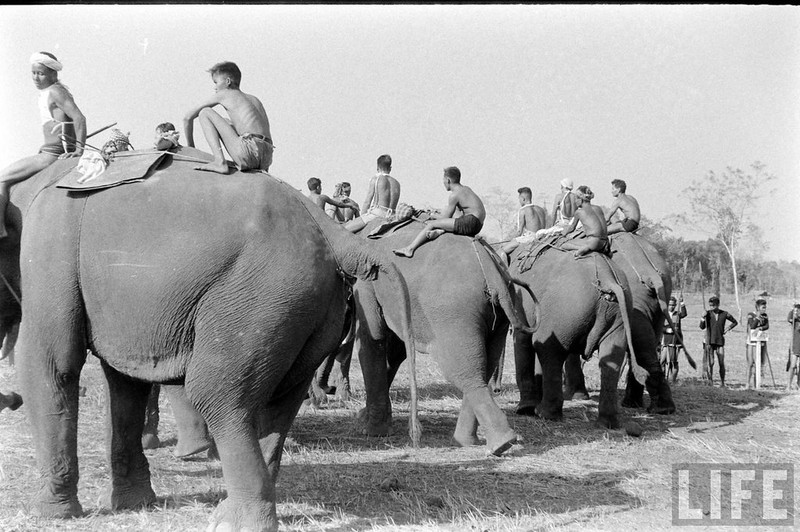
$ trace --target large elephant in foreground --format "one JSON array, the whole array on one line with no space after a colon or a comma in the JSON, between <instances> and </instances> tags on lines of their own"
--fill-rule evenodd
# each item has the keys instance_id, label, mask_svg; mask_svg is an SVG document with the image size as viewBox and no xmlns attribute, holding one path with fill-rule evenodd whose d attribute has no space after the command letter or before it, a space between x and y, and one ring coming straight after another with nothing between
<instances>
[{"instance_id":1,"label":"large elephant in foreground","mask_svg":"<svg viewBox=\"0 0 800 532\"><path fill-rule=\"evenodd\" d=\"M109 385L109 450L111 485L106 501L112 509L137 507L155 501L148 465L141 446L142 424L151 382L184 384L187 397L207 422L219 450L228 496L218 506L211 529L277 530L275 485L284 441L320 361L337 347L342 335L351 276L373 280L381 301L394 300L397 310L388 323L406 339L413 355L407 290L401 275L384 253L340 229L324 213L291 187L263 173L236 173L224 177L192 170L194 164L168 158L141 183L120 185L97 192L68 192L52 185L74 167L77 161L61 161L13 188L7 220L12 229L10 238L18 238L24 220L21 244L22 312L18 362L43 485L30 506L37 514L53 517L71 517L83 512L77 497L78 479L77 434L79 377L89 349L99 358Z\"/></svg>"},{"instance_id":2,"label":"large elephant in foreground","mask_svg":"<svg viewBox=\"0 0 800 532\"><path fill-rule=\"evenodd\" d=\"M461 445L478 445L477 429L479 424L483 429L489 453L500 455L518 439L504 413L495 402L487 382L497 366L506 341L509 324L520 330L534 330L539 308L531 292L531 319L527 321L513 286L521 282L512 278L496 253L481 240L447 233L417 249L413 258L396 257L394 262L408 283L411 298L413 333L418 351L433 355L446 379L460 389L464 396L453 439ZM392 411L389 390L395 374L405 357L403 342L386 324L397 319L398 306L380 302L374 282L359 280L355 286L356 312L356 332L359 360L363 372L367 399L365 411L366 432L371 435L384 435L390 432ZM423 225L415 219L405 225L396 226L374 242L387 252L407 244L419 233ZM364 238L380 226L381 221L373 221L361 232Z\"/></svg>"},{"instance_id":3,"label":"large elephant in foreground","mask_svg":"<svg viewBox=\"0 0 800 532\"><path fill-rule=\"evenodd\" d=\"M589 357L598 349L601 373L601 388L597 423L602 426L611 428L618 427L617 386L626 351L633 343L630 333L631 295L626 278L610 259L600 253L592 253L576 260L573 253L560 249L557 243L534 243L515 250L511 256L511 271L529 283L543 310L537 331L533 335L517 329L514 334L516 375L520 396L517 413L524 415L538 415L547 419L561 420L564 397L562 387L562 368L569 357ZM530 312L531 301L522 293L526 312Z\"/></svg>"},{"instance_id":4,"label":"large elephant in foreground","mask_svg":"<svg viewBox=\"0 0 800 532\"><path fill-rule=\"evenodd\" d=\"M672 282L667 263L650 242L643 237L632 233L619 233L611 236L612 259L627 277L633 299L631 320L633 347L638 365L647 370L648 376L643 387L628 371L626 390L622 405L628 407L644 407L643 393L646 386L650 396L649 413L670 414L675 413L675 406L668 382L659 361L658 352L665 320L669 317L667 306L672 289ZM569 386L572 390L585 391L585 385L579 363L572 361L571 369L567 371Z\"/></svg>"}]
</instances>

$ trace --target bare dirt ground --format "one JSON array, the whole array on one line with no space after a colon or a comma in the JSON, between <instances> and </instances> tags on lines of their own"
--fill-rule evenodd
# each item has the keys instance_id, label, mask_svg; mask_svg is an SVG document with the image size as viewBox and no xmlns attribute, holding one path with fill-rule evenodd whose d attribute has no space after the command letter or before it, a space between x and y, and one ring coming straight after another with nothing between
<instances>
[{"instance_id":1,"label":"bare dirt ground","mask_svg":"<svg viewBox=\"0 0 800 532\"><path fill-rule=\"evenodd\" d=\"M744 324L729 334L727 341L728 388L704 385L682 357L679 379L673 391L678 413L670 416L650 416L643 410L621 409L623 423L633 419L645 429L641 437L628 436L625 431L596 428L598 373L596 358L586 364L587 383L592 395L589 400L566 402L563 422L550 422L514 415L517 398L511 350L506 361L503 389L497 399L524 441L499 458L487 457L484 448L459 448L450 441L460 403L459 392L444 381L431 356L419 355L420 413L424 431L421 448L411 449L407 435L408 387L403 369L391 393L395 407L394 435L386 438L365 438L354 415L364 403L359 364L353 366L355 401L302 409L286 446L278 486L278 510L282 530L304 531L393 530L403 531L660 530L672 526L671 471L673 463L800 463L800 392L784 393L789 327L785 320L792 301L774 298L769 302L771 363L777 387L767 371L762 390L745 391ZM97 360L90 357L81 379L88 392L82 399L78 446L81 471L79 496L87 516L66 521L31 518L27 508L36 485L35 457L24 405L18 412L0 412L0 531L79 530L152 530L177 531L205 529L216 504L225 494L220 463L202 458L186 462L174 459L175 425L167 403L162 400L161 448L147 452L158 503L150 509L113 513L99 507L108 478L105 445L103 376ZM689 316L684 320L684 332L692 355L700 367L702 338L697 323L703 310L700 295L687 296ZM14 368L0 362L0 391L18 390ZM733 297L723 297L722 308L735 313ZM748 529L744 525L721 530Z\"/></svg>"}]
</instances>

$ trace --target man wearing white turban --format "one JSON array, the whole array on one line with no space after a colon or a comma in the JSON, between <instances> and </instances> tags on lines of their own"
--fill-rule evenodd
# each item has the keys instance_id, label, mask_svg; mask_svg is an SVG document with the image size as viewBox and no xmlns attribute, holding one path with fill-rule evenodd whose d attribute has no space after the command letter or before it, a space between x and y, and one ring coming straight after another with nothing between
<instances>
[{"instance_id":1,"label":"man wearing white turban","mask_svg":"<svg viewBox=\"0 0 800 532\"><path fill-rule=\"evenodd\" d=\"M44 138L44 143L37 154L21 159L0 171L0 239L8 235L5 225L5 212L7 207L9 190L12 184L25 180L47 167L59 158L78 157L82 156L86 135L86 120L69 91L58 79L58 73L62 68L62 64L52 54L45 52L37 52L30 57L33 83L40 92L39 102Z\"/></svg>"},{"instance_id":2,"label":"man wearing white turban","mask_svg":"<svg viewBox=\"0 0 800 532\"><path fill-rule=\"evenodd\" d=\"M578 208L577 199L572 191L573 187L573 182L570 178L565 178L560 181L560 192L555 195L553 205L551 216L551 224L549 228L545 229L541 229L536 232L536 237L541 238L559 233L566 227L572 223L575 212Z\"/></svg>"}]
</instances>

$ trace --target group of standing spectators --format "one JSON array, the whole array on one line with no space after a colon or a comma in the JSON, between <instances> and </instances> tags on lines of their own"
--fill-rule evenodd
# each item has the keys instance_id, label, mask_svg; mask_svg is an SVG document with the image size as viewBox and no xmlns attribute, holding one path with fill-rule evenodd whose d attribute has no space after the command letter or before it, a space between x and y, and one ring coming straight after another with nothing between
<instances>
[{"instance_id":1,"label":"group of standing spectators","mask_svg":"<svg viewBox=\"0 0 800 532\"><path fill-rule=\"evenodd\" d=\"M726 369L725 364L725 335L738 325L738 321L727 311L720 309L720 299L714 295L708 300L709 308L704 313L699 323L699 329L704 330L702 378L713 384L714 364L718 361L721 386L725 386ZM755 385L756 370L764 374L764 369L769 362L765 331L769 330L769 319L767 313L767 301L761 297L755 301L755 310L747 314L746 356L747 362L747 389ZM669 319L665 318L661 349L661 364L668 379L672 382L676 382L679 365L678 354L683 345L681 322L687 315L686 307L682 299L678 300L674 296L669 299L668 307ZM792 337L786 367L788 374L786 390L790 392L795 378L800 389L800 303L796 303L788 315L787 320L792 326ZM759 349L761 355L760 368L756 369L756 354Z\"/></svg>"}]
</instances>

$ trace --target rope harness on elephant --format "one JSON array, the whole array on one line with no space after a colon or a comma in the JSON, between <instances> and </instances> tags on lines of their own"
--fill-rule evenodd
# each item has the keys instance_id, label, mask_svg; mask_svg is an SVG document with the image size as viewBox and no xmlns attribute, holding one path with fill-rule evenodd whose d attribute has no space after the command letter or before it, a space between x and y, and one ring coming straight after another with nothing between
<instances>
[{"instance_id":1,"label":"rope harness on elephant","mask_svg":"<svg viewBox=\"0 0 800 532\"><path fill-rule=\"evenodd\" d=\"M494 299L492 296L487 275L480 254L478 247L478 242L485 247L488 245L479 237L475 237L472 241L474 252L475 250L484 280L484 292L492 307L493 316L492 329L494 329L497 321L497 316Z\"/></svg>"}]
</instances>

